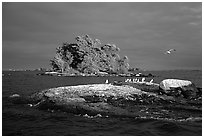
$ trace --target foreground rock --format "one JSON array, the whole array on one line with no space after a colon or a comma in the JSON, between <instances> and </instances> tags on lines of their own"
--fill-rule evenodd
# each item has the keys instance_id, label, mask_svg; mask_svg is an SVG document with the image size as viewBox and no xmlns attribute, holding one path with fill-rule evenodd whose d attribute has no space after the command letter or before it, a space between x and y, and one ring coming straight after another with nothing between
<instances>
[{"instance_id":1,"label":"foreground rock","mask_svg":"<svg viewBox=\"0 0 204 138\"><path fill-rule=\"evenodd\" d=\"M163 92L167 94L167 95L182 96L186 98L195 98L197 94L195 93L198 93L198 89L196 87L192 82L187 80L171 79L166 79L162 81L159 86Z\"/></svg>"},{"instance_id":2,"label":"foreground rock","mask_svg":"<svg viewBox=\"0 0 204 138\"><path fill-rule=\"evenodd\" d=\"M186 119L189 117L200 117L202 109L201 104L201 100L193 102L183 98L183 99L165 95L160 95L156 93L150 92L146 92L131 86L126 85L118 86L110 84L94 84L92 85L83 85L75 86L61 87L44 90L38 93L33 94L30 98L32 102L32 106L40 109L47 110L59 110L71 113L78 114L82 114L95 115L99 114L103 116L119 116L128 117L151 118L170 119Z\"/></svg>"}]
</instances>

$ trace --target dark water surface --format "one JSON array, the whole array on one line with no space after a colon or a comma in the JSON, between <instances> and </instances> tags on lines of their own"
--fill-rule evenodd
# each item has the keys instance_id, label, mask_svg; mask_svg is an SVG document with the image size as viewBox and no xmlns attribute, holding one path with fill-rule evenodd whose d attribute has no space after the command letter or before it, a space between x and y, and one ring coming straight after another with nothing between
<instances>
[{"instance_id":1,"label":"dark water surface","mask_svg":"<svg viewBox=\"0 0 204 138\"><path fill-rule=\"evenodd\" d=\"M16 136L24 135L30 136L41 135L53 135L57 136L72 135L102 135L109 136L113 135L117 136L122 135L150 135L148 136L157 135L170 135L174 136L181 135L202 135L202 121L176 121L149 119L142 119L100 116L96 116L76 115L59 111L45 111L32 108L27 105L23 104L14 104L9 101L8 97L13 94L18 94L22 96L28 96L36 92L40 91L44 89L57 87L62 86L69 86L74 85L87 84L104 83L107 78L111 82L115 80L119 80L124 81L126 77L67 77L41 76L35 75L39 72L20 72L15 72L3 71L2 84L2 135L18 135ZM191 81L195 83L197 87L202 87L202 76L201 71L153 71L145 73L151 73L157 77L154 77L154 81L158 83L162 80L166 78L171 78L186 79Z\"/></svg>"}]
</instances>

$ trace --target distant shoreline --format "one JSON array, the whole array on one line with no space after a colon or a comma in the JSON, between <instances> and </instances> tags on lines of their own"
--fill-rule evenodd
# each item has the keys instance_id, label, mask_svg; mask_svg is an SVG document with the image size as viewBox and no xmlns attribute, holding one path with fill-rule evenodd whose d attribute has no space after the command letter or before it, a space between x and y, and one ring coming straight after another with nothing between
<instances>
[{"instance_id":1,"label":"distant shoreline","mask_svg":"<svg viewBox=\"0 0 204 138\"><path fill-rule=\"evenodd\" d=\"M152 72L157 71L202 71L202 69L172 69L168 70L145 70L133 71L136 72L145 72L154 71ZM35 69L24 69L26 70L22 69L11 69L13 70L6 69L2 69L2 71L34 71L42 72L44 71L40 71Z\"/></svg>"}]
</instances>

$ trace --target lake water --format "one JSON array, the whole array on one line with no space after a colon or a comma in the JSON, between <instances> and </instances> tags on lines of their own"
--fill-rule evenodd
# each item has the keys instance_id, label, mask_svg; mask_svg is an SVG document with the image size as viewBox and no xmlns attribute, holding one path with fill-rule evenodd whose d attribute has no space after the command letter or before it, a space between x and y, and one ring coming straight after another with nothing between
<instances>
[{"instance_id":1,"label":"lake water","mask_svg":"<svg viewBox=\"0 0 204 138\"><path fill-rule=\"evenodd\" d=\"M170 121L151 119L141 119L117 117L94 117L78 115L73 114L59 111L51 111L39 110L35 108L32 108L27 105L21 104L14 104L8 100L8 97L13 94L18 94L22 96L28 96L36 92L40 91L44 89L57 87L62 86L67 86L85 84L89 84L104 83L107 78L110 82L117 80L123 81L127 78L132 78L130 77L65 77L43 76L35 75L40 72L25 71L13 72L7 71L3 71L2 82L2 135L14 136L13 135L19 136L23 135L30 136L52 136L50 135L59 136L73 135L82 136L87 136L91 135L98 136L102 135L105 136L119 136L130 135L134 136L145 135L151 136L156 135L169 135L173 136L184 135L202 135L202 121L190 121L184 122L174 121ZM145 74L151 73L157 77L154 77L154 82L158 83L162 80L166 78L175 78L193 81L197 87L202 87L202 71L194 71L153 71L145 72ZM151 79L152 78L148 78L147 81Z\"/></svg>"}]
</instances>

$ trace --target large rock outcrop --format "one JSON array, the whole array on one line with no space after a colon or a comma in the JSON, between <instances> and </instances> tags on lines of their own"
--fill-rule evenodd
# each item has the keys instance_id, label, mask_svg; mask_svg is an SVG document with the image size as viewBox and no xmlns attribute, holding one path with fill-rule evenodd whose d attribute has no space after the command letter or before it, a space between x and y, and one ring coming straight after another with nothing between
<instances>
[{"instance_id":1,"label":"large rock outcrop","mask_svg":"<svg viewBox=\"0 0 204 138\"><path fill-rule=\"evenodd\" d=\"M168 95L171 95L182 96L186 98L195 98L197 94L195 93L198 93L198 89L196 87L192 82L187 80L171 79L166 79L162 81L159 86L162 91Z\"/></svg>"},{"instance_id":2,"label":"large rock outcrop","mask_svg":"<svg viewBox=\"0 0 204 138\"><path fill-rule=\"evenodd\" d=\"M65 43L61 46L56 49L56 55L51 61L51 66L53 71L61 72L62 73L77 74L77 75L82 73L87 74L99 74L102 72L118 74L125 74L128 72L129 66L128 61L128 57L126 56L122 58L121 59L118 53L119 53L120 49L113 44L108 44L102 45L100 41L101 40L90 38L88 34L84 36L78 36L74 39L76 39L76 43Z\"/></svg>"},{"instance_id":3,"label":"large rock outcrop","mask_svg":"<svg viewBox=\"0 0 204 138\"><path fill-rule=\"evenodd\" d=\"M38 108L42 110L46 110L50 111L55 110L59 110L71 113L85 115L94 116L99 114L102 116L115 116L139 118L143 118L168 119L184 119L184 120L190 116L195 117L200 117L202 112L201 101L200 103L196 101L196 105L192 101L188 101L185 99L178 99L175 97L165 95L161 95L151 92L146 92L128 85L124 85L120 86L109 84L94 84L90 85L83 85L62 87L47 89L40 92L34 94L29 97L30 100L29 105L33 107ZM182 109L179 113L178 110Z\"/></svg>"}]
</instances>

